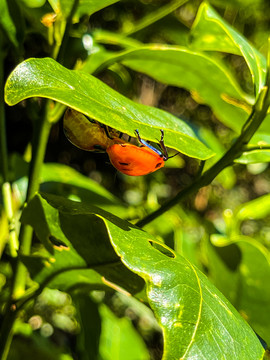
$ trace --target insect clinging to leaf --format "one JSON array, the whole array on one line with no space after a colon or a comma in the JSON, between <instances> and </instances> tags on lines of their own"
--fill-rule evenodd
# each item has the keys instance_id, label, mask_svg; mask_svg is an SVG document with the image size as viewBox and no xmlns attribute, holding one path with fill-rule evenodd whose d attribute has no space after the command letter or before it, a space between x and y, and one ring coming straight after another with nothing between
<instances>
[{"instance_id":1,"label":"insect clinging to leaf","mask_svg":"<svg viewBox=\"0 0 270 360\"><path fill-rule=\"evenodd\" d=\"M140 145L138 146L122 139L122 133L116 130L89 119L82 114L72 109L67 109L64 118L64 131L69 141L76 146L81 149L89 151L102 152L107 152L111 163L117 170L124 174L131 176L139 176L149 174L163 167L165 163L169 158L164 142L164 131L161 129L161 138L159 141L160 150L151 145L140 137L139 131L135 129L135 134Z\"/></svg>"},{"instance_id":2,"label":"insect clinging to leaf","mask_svg":"<svg viewBox=\"0 0 270 360\"><path fill-rule=\"evenodd\" d=\"M137 129L135 133L141 146L140 147L132 144L127 143L121 144L114 144L110 146L106 150L109 156L111 162L114 167L121 172L127 175L134 176L146 175L155 171L163 167L168 157L167 151L163 141L164 135L163 130L161 130L161 139L159 142L161 150L157 149L140 138L139 132Z\"/></svg>"}]
</instances>

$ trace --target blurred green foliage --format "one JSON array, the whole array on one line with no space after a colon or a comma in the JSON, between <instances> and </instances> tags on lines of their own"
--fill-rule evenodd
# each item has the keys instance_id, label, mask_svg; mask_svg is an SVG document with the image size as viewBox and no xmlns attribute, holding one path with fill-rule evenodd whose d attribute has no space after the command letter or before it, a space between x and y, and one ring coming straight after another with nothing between
<instances>
[{"instance_id":1,"label":"blurred green foliage","mask_svg":"<svg viewBox=\"0 0 270 360\"><path fill-rule=\"evenodd\" d=\"M191 358L224 359L262 359L264 350L255 333L269 345L270 297L268 281L270 266L269 192L270 188L269 154L270 144L269 115L230 165L226 164L215 179L145 226L144 231L134 226L135 222L152 213L168 200L194 183L221 158L238 140L244 124L254 107L266 80L270 8L269 0L208 1L192 0L97 1L41 0L1 0L0 5L0 109L1 159L0 182L2 186L0 209L0 288L1 360L34 359L131 360ZM129 177L118 172L111 166L107 155L79 150L66 140L62 127L62 117L66 105L73 107L96 120L133 136L136 125L144 139L154 142L163 128L170 155L179 150L181 154L169 160L163 169L143 177ZM41 196L29 196L29 177L43 136L46 147L39 174ZM28 271L22 295L13 298L17 264L22 260ZM23 230L29 224L35 229L30 252L21 248L19 261L17 255L17 242L21 240ZM11 347L6 336L7 320L17 306L16 319L8 321L13 326ZM44 117L48 125L48 138L41 135ZM6 101L10 106L4 104L4 85L6 81Z\"/></svg>"}]
</instances>

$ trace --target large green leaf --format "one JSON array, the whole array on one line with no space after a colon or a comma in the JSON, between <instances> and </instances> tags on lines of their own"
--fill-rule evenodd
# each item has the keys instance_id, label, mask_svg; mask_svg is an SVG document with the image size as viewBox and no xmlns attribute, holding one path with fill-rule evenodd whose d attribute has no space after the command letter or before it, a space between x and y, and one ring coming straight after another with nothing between
<instances>
[{"instance_id":1,"label":"large green leaf","mask_svg":"<svg viewBox=\"0 0 270 360\"><path fill-rule=\"evenodd\" d=\"M174 253L160 243L151 235L129 223L98 209L80 204L54 196L36 196L30 203L24 212L22 220L34 226L37 236L42 239L47 238L53 233L56 240L69 244L69 250L63 250L62 260L56 259L65 263L65 259L73 249L82 264L94 262L96 270L102 273L105 265L111 264L111 272L117 256L127 268L144 279L147 285L148 301L163 330L164 336L164 360L204 358L209 360L224 359L262 359L263 349L254 333L232 306L201 272L181 256ZM118 279L123 287L124 282L121 276L126 277L128 273L114 272L114 281ZM57 261L55 259L49 266L56 266ZM126 280L126 286L131 287L130 280Z\"/></svg>"},{"instance_id":2,"label":"large green leaf","mask_svg":"<svg viewBox=\"0 0 270 360\"><path fill-rule=\"evenodd\" d=\"M124 133L134 136L134 130L138 128L142 137L148 140L155 141L160 137L160 129L164 129L166 146L167 145L189 156L201 159L205 159L212 156L212 152L203 144L198 140L192 130L183 121L164 111L151 107L135 103L129 99L121 95L96 78L83 72L68 70L50 58L44 59L32 59L25 61L16 67L8 79L5 88L5 97L8 104L13 105L26 98L37 96L53 99L71 107L91 117Z\"/></svg>"},{"instance_id":3,"label":"large green leaf","mask_svg":"<svg viewBox=\"0 0 270 360\"><path fill-rule=\"evenodd\" d=\"M47 196L51 199L58 199L54 200L59 207L52 206L44 199L40 196L36 196L29 204L23 213L21 221L29 224L33 226L39 238L50 253L44 251L35 253L35 256L27 256L23 257L23 261L28 268L34 280L42 286L47 285L53 280L61 284L66 280L65 285L67 289L74 286L74 280L71 276L73 273L77 278L78 282L92 288L98 288L103 287L107 284L105 278L109 281L117 281L119 285L123 286L131 292L138 292L142 287L142 280L126 268L122 264L112 248L103 221L98 217L93 214L100 213L110 218L110 214L93 206L87 206L79 202L69 201L59 197ZM94 270L101 274L104 278L102 278L95 273ZM61 279L54 280L59 275L61 275ZM89 281L83 279L89 275ZM54 282L52 287L56 287ZM68 208L65 204L69 204Z\"/></svg>"},{"instance_id":4,"label":"large green leaf","mask_svg":"<svg viewBox=\"0 0 270 360\"><path fill-rule=\"evenodd\" d=\"M215 246L214 250L209 243L208 256L208 261L209 275L220 290L229 297L232 303L260 336L269 344L270 338L270 289L268 285L268 281L270 274L270 256L269 251L256 240L243 236L237 236L230 239L226 237L213 236L211 240ZM232 247L237 246L240 250L239 264L233 269L228 266L228 262L223 255L228 254L227 258L230 262L233 255Z\"/></svg>"},{"instance_id":5,"label":"large green leaf","mask_svg":"<svg viewBox=\"0 0 270 360\"><path fill-rule=\"evenodd\" d=\"M197 52L183 47L153 44L119 53L113 56L102 65L96 72L97 72L114 62L118 61L138 72L142 72L163 83L188 89L193 95L197 101L210 105L218 119L236 131L240 131L242 126L248 115L253 99L244 93L227 67L220 61L201 52Z\"/></svg>"},{"instance_id":6,"label":"large green leaf","mask_svg":"<svg viewBox=\"0 0 270 360\"><path fill-rule=\"evenodd\" d=\"M198 50L218 51L231 53L243 56L251 72L255 88L255 95L257 96L265 83L266 69L266 60L262 54L257 50L240 34L220 17L209 4L203 3L199 9L198 13L193 25L191 33L192 47Z\"/></svg>"}]
</instances>

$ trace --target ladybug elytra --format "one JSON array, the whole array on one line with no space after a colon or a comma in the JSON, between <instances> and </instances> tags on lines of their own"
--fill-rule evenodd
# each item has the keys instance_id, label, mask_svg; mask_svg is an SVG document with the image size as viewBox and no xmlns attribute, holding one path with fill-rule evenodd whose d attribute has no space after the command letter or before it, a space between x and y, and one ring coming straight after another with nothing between
<instances>
[{"instance_id":1,"label":"ladybug elytra","mask_svg":"<svg viewBox=\"0 0 270 360\"><path fill-rule=\"evenodd\" d=\"M111 162L114 167L121 172L127 175L133 176L137 176L146 175L155 171L163 167L165 162L168 158L167 151L163 141L164 135L163 130L161 130L161 139L159 142L162 152L149 144L145 141L141 139L137 129L135 132L142 147L127 143L119 144L114 144L110 146L106 150L109 156Z\"/></svg>"}]
</instances>

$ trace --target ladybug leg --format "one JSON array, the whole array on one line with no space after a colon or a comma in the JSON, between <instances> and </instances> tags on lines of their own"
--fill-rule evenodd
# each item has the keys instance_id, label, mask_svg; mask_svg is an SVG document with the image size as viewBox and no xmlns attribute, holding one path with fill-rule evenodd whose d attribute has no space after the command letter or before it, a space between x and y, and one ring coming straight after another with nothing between
<instances>
[{"instance_id":1,"label":"ladybug leg","mask_svg":"<svg viewBox=\"0 0 270 360\"><path fill-rule=\"evenodd\" d=\"M103 126L105 132L107 137L112 140L113 138L112 136L111 138L109 127L105 125L106 126Z\"/></svg>"},{"instance_id":2,"label":"ladybug leg","mask_svg":"<svg viewBox=\"0 0 270 360\"><path fill-rule=\"evenodd\" d=\"M137 128L135 131L134 131L137 138L140 143L143 144L143 142L139 134L139 132Z\"/></svg>"},{"instance_id":3,"label":"ladybug leg","mask_svg":"<svg viewBox=\"0 0 270 360\"><path fill-rule=\"evenodd\" d=\"M137 128L135 131L135 134L140 144L141 144L148 147L152 148L148 143L148 142L142 139L141 138L139 134L139 132Z\"/></svg>"},{"instance_id":4,"label":"ladybug leg","mask_svg":"<svg viewBox=\"0 0 270 360\"><path fill-rule=\"evenodd\" d=\"M143 146L147 147L156 153L165 160L166 159L167 161L166 155L167 157L167 151L164 145L163 143L163 145L165 149L166 152L164 156L163 152L157 149L153 146L151 145L146 141L142 139L141 138L139 134L139 132L136 128L135 132L136 136L137 136L138 140ZM163 142L163 138L162 136L162 140Z\"/></svg>"},{"instance_id":5,"label":"ladybug leg","mask_svg":"<svg viewBox=\"0 0 270 360\"><path fill-rule=\"evenodd\" d=\"M168 160L169 156L168 158L168 154L167 149L164 143L164 133L163 129L160 129L161 133L161 138L159 142L163 155L163 157L164 161Z\"/></svg>"}]
</instances>

